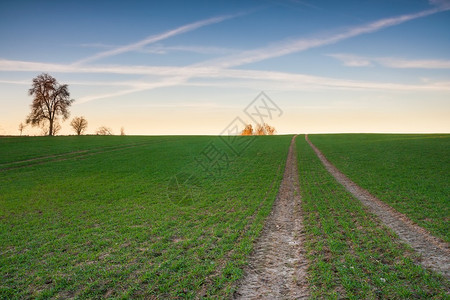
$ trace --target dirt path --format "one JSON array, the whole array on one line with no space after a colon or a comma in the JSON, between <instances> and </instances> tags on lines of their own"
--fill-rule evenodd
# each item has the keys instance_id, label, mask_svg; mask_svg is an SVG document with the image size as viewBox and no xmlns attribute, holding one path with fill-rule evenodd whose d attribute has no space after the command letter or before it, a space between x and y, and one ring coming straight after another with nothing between
<instances>
[{"instance_id":1,"label":"dirt path","mask_svg":"<svg viewBox=\"0 0 450 300\"><path fill-rule=\"evenodd\" d=\"M302 245L304 241L303 221L301 212L296 153L295 148L295 135L290 146L283 178L273 209L266 222L262 233L249 260L249 265L245 271L245 275L235 295L234 299L305 299L309 296L306 278L307 263Z\"/></svg>"},{"instance_id":2,"label":"dirt path","mask_svg":"<svg viewBox=\"0 0 450 300\"><path fill-rule=\"evenodd\" d=\"M421 259L420 263L424 266L429 268L442 274L448 279L450 279L450 249L448 244L433 236L427 231L414 223L406 216L400 213L377 198L372 195L366 190L360 187L352 181L341 172L331 163L327 159L318 148L313 145L306 135L306 139L326 168L335 178L341 184L354 196L362 202L369 210L380 218L382 222L394 231L400 238L411 246L416 251L421 254Z\"/></svg>"}]
</instances>

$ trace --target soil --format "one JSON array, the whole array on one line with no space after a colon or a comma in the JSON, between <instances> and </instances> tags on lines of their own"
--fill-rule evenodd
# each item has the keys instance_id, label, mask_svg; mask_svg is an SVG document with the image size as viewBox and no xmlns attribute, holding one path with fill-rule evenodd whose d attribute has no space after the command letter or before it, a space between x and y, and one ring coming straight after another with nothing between
<instances>
[{"instance_id":1,"label":"soil","mask_svg":"<svg viewBox=\"0 0 450 300\"><path fill-rule=\"evenodd\" d=\"M307 262L305 252L303 248L304 240L303 218L301 208L301 200L299 191L297 161L295 147L295 135L290 146L283 178L280 188L271 213L267 219L261 235L255 245L254 250L249 259L249 264L245 270L245 275L234 295L234 299L306 299L309 295L307 280Z\"/></svg>"},{"instance_id":2,"label":"soil","mask_svg":"<svg viewBox=\"0 0 450 300\"><path fill-rule=\"evenodd\" d=\"M450 247L447 243L433 236L426 230L416 224L403 214L397 211L374 196L367 191L356 184L334 166L323 154L319 149L312 144L306 135L307 141L326 168L340 184L341 184L355 197L359 200L388 227L394 231L399 237L402 240L408 244L421 255L419 262L425 267L429 268L442 274L448 279L450 279Z\"/></svg>"}]
</instances>

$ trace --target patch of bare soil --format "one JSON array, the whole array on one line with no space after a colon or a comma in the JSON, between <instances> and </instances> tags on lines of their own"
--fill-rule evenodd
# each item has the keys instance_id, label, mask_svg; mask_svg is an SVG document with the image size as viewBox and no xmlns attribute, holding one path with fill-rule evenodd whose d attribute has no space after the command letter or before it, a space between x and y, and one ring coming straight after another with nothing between
<instances>
[{"instance_id":1,"label":"patch of bare soil","mask_svg":"<svg viewBox=\"0 0 450 300\"><path fill-rule=\"evenodd\" d=\"M290 146L283 178L278 194L271 213L266 221L265 226L252 254L249 259L249 264L245 271L245 275L234 296L235 299L307 299L309 294L307 283L307 262L305 252L303 248L304 240L303 219L301 209L301 201L299 192L297 162L295 147L295 135Z\"/></svg>"},{"instance_id":2,"label":"patch of bare soil","mask_svg":"<svg viewBox=\"0 0 450 300\"><path fill-rule=\"evenodd\" d=\"M306 135L306 140L315 152L328 171L333 175L336 180L346 188L349 192L363 203L373 214L377 215L382 222L390 228L405 242L421 255L420 263L424 266L442 274L448 279L450 279L450 249L449 244L433 236L427 231L413 222L406 216L400 213L371 194L366 190L360 187L341 172L323 155L319 149L312 144Z\"/></svg>"}]
</instances>

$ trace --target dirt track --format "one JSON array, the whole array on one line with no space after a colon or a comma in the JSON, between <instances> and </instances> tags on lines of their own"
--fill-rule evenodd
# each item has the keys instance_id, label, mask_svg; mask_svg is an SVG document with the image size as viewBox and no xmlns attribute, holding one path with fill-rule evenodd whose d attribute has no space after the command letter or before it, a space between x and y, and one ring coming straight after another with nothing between
<instances>
[{"instance_id":1,"label":"dirt track","mask_svg":"<svg viewBox=\"0 0 450 300\"><path fill-rule=\"evenodd\" d=\"M450 249L448 244L433 236L426 230L412 222L409 218L395 210L371 194L366 190L360 187L352 181L341 172L331 163L327 159L318 148L313 145L306 135L306 139L326 168L335 178L341 184L354 196L362 202L371 212L379 217L382 222L390 228L404 241L408 244L421 255L421 259L420 263L424 266L442 274L448 279L450 279Z\"/></svg>"},{"instance_id":2,"label":"dirt track","mask_svg":"<svg viewBox=\"0 0 450 300\"><path fill-rule=\"evenodd\" d=\"M307 263L302 245L304 241L303 220L301 210L301 201L299 192L297 162L295 147L295 135L290 146L283 178L273 209L267 220L262 233L249 260L249 265L245 271L245 275L234 297L236 299L305 299L309 296L306 277Z\"/></svg>"}]
</instances>

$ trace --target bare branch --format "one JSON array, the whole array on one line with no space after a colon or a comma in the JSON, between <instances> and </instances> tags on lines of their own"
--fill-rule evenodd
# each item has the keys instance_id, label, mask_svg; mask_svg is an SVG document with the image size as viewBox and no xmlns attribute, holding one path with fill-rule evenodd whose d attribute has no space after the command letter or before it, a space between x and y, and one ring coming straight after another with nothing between
<instances>
[{"instance_id":1,"label":"bare branch","mask_svg":"<svg viewBox=\"0 0 450 300\"><path fill-rule=\"evenodd\" d=\"M72 120L70 124L76 133L77 135L81 135L86 129L88 125L88 123L86 119L82 116L80 117L76 117Z\"/></svg>"},{"instance_id":2,"label":"bare branch","mask_svg":"<svg viewBox=\"0 0 450 300\"><path fill-rule=\"evenodd\" d=\"M68 109L75 100L71 99L67 84L60 85L55 78L46 73L42 73L33 79L31 87L28 92L29 95L34 97L31 106L31 111L26 119L26 123L35 126L43 126L45 120L48 120L48 135L53 135L56 133L54 129L55 124L60 125L56 122L58 116L62 116L63 121L69 118L70 114Z\"/></svg>"},{"instance_id":3,"label":"bare branch","mask_svg":"<svg viewBox=\"0 0 450 300\"><path fill-rule=\"evenodd\" d=\"M113 133L111 129L111 128L104 126L102 126L98 128L96 132L97 135L113 135Z\"/></svg>"}]
</instances>

